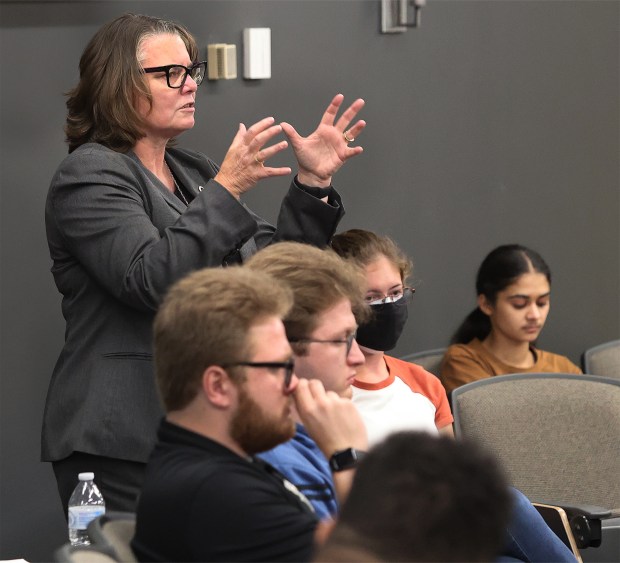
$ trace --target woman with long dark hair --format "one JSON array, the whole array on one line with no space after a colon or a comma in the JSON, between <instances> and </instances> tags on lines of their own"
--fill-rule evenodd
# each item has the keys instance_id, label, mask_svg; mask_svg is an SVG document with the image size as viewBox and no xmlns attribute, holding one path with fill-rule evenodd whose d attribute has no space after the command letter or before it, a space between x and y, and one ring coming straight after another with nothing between
<instances>
[{"instance_id":1,"label":"woman with long dark hair","mask_svg":"<svg viewBox=\"0 0 620 563\"><path fill-rule=\"evenodd\" d=\"M477 306L466 318L454 334L441 366L441 378L447 392L466 383L491 376L513 373L533 372L581 373L580 369L565 357L538 349L534 345L546 321L550 307L551 273L547 264L537 252L517 244L499 246L489 253L480 266L476 280Z\"/></svg>"}]
</instances>

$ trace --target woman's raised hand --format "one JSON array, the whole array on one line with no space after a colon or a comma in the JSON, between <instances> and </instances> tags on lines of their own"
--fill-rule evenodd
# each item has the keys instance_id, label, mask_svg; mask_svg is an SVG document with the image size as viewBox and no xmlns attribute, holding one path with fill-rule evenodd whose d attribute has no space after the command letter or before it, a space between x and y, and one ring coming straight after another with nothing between
<instances>
[{"instance_id":1,"label":"woman's raised hand","mask_svg":"<svg viewBox=\"0 0 620 563\"><path fill-rule=\"evenodd\" d=\"M255 186L258 181L267 177L288 175L292 172L290 167L270 167L265 164L266 160L287 148L288 144L285 140L270 146L264 147L267 142L282 131L282 125L274 125L274 117L267 117L256 123L247 129L243 123L240 124L238 131L224 158L219 171L215 179L237 198Z\"/></svg>"},{"instance_id":2,"label":"woman's raised hand","mask_svg":"<svg viewBox=\"0 0 620 563\"><path fill-rule=\"evenodd\" d=\"M344 100L343 94L338 94L333 99L325 111L317 128L308 137L301 137L290 123L275 124L274 117L265 118L247 129L242 122L227 152L215 179L237 198L255 186L258 181L264 178L291 174L291 167L270 167L265 164L268 159L287 148L288 144L285 140L264 148L265 144L282 131L286 134L294 151L298 164L298 179L300 183L311 186L326 187L330 185L332 177L347 160L363 151L362 146L349 146L363 130L367 124L364 120L358 120L350 126L365 103L362 99L357 99L337 118L338 112Z\"/></svg>"},{"instance_id":3,"label":"woman's raised hand","mask_svg":"<svg viewBox=\"0 0 620 563\"><path fill-rule=\"evenodd\" d=\"M300 183L311 186L326 187L330 185L332 177L347 160L364 151L361 146L349 146L363 130L366 125L365 121L359 120L349 127L365 103L363 99L357 99L336 119L338 111L345 97L341 94L337 94L333 99L326 110L316 130L306 137L301 137L291 124L284 122L280 125L289 140L298 162L299 169L298 178Z\"/></svg>"}]
</instances>

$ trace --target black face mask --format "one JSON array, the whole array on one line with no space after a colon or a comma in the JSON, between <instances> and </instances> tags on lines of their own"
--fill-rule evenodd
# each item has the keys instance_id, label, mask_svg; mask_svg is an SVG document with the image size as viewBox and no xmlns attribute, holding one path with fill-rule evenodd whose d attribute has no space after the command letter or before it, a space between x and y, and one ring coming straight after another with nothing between
<instances>
[{"instance_id":1,"label":"black face mask","mask_svg":"<svg viewBox=\"0 0 620 563\"><path fill-rule=\"evenodd\" d=\"M395 302L376 305L372 305L371 308L373 315L371 319L368 323L358 327L356 339L359 345L378 351L388 351L395 348L406 323L408 316L408 304L406 298L402 298Z\"/></svg>"}]
</instances>

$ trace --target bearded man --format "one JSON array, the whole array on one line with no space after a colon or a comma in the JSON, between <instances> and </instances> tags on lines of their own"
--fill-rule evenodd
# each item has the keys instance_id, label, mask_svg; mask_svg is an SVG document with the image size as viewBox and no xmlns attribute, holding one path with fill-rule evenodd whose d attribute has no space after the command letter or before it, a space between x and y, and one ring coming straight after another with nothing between
<instances>
[{"instance_id":1,"label":"bearded man","mask_svg":"<svg viewBox=\"0 0 620 563\"><path fill-rule=\"evenodd\" d=\"M158 432L158 442L150 459L138 506L136 533L131 545L140 561L308 561L312 557L315 535L322 536L320 523L307 499L273 467L253 456L290 439L295 433L292 405L326 456L350 447L365 447L366 435L363 423L351 401L326 391L319 381L298 380L294 373L294 363L282 320L293 304L290 288L269 275L239 267L199 270L171 287L155 319L154 338L157 384L167 414Z\"/></svg>"}]
</instances>

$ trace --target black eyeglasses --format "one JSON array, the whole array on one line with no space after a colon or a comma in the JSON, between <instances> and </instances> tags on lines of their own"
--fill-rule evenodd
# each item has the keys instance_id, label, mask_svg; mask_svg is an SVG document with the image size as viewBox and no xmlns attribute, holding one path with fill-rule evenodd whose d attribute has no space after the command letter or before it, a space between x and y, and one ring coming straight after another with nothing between
<instances>
[{"instance_id":1,"label":"black eyeglasses","mask_svg":"<svg viewBox=\"0 0 620 563\"><path fill-rule=\"evenodd\" d=\"M222 364L222 368L240 366L273 369L285 369L284 386L287 390L290 385L294 371L294 362L292 359L286 362L239 362Z\"/></svg>"},{"instance_id":2,"label":"black eyeglasses","mask_svg":"<svg viewBox=\"0 0 620 563\"><path fill-rule=\"evenodd\" d=\"M375 305L379 305L387 303L393 303L398 301L403 298L404 298L407 303L411 301L415 292L415 288L405 287L404 288L392 291L387 295L369 293L365 298L366 303L372 306Z\"/></svg>"},{"instance_id":3,"label":"black eyeglasses","mask_svg":"<svg viewBox=\"0 0 620 563\"><path fill-rule=\"evenodd\" d=\"M205 75L207 63L208 62L204 61L193 63L190 67L175 64L156 67L145 68L142 70L146 73L165 72L168 87L176 89L183 87L189 74L197 85L201 84Z\"/></svg>"},{"instance_id":4,"label":"black eyeglasses","mask_svg":"<svg viewBox=\"0 0 620 563\"><path fill-rule=\"evenodd\" d=\"M349 355L353 342L356 337L356 333L353 333L344 339L310 339L312 338L294 339L290 340L290 342L303 343L325 343L342 344L346 344L346 351L345 358Z\"/></svg>"}]
</instances>

